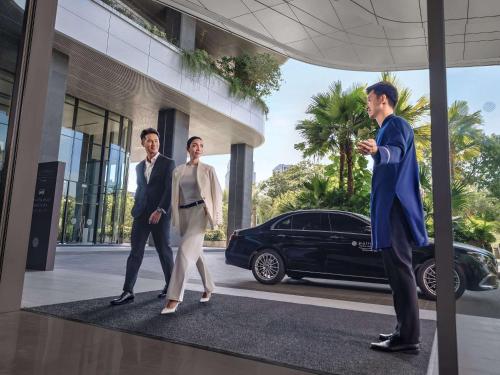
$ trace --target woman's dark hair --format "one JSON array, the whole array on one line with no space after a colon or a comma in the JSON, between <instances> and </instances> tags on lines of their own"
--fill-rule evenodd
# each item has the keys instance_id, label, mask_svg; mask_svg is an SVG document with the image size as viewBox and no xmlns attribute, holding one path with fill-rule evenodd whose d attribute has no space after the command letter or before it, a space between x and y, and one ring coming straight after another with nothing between
<instances>
[{"instance_id":1,"label":"woman's dark hair","mask_svg":"<svg viewBox=\"0 0 500 375\"><path fill-rule=\"evenodd\" d=\"M395 86L390 83L385 81L382 81L370 86L365 90L368 95L372 90L379 98L383 94L385 94L392 108L394 108L398 101L398 92Z\"/></svg>"},{"instance_id":2,"label":"woman's dark hair","mask_svg":"<svg viewBox=\"0 0 500 375\"><path fill-rule=\"evenodd\" d=\"M197 136L192 136L194 137L189 138L187 142L187 149L189 149L192 142L197 139L202 140L202 138Z\"/></svg>"},{"instance_id":3,"label":"woman's dark hair","mask_svg":"<svg viewBox=\"0 0 500 375\"><path fill-rule=\"evenodd\" d=\"M140 136L142 142L145 139L148 134L155 134L159 137L160 137L159 133L156 129L152 128L147 128L143 130L142 129Z\"/></svg>"}]
</instances>

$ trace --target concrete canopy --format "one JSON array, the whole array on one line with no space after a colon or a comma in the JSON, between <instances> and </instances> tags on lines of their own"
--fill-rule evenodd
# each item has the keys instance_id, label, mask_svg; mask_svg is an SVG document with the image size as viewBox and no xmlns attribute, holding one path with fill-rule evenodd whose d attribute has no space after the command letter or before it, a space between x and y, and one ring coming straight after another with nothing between
<instances>
[{"instance_id":1,"label":"concrete canopy","mask_svg":"<svg viewBox=\"0 0 500 375\"><path fill-rule=\"evenodd\" d=\"M427 0L214 0L156 0L162 3L222 28L289 57L313 64L341 69L369 71L428 69ZM500 0L445 0L446 53L448 67L500 64Z\"/></svg>"}]
</instances>

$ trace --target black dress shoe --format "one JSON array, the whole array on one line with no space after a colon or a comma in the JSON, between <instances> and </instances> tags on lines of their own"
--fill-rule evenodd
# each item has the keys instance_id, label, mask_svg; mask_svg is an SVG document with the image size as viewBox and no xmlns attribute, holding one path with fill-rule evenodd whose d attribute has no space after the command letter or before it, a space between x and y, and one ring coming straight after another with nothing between
<instances>
[{"instance_id":1,"label":"black dress shoe","mask_svg":"<svg viewBox=\"0 0 500 375\"><path fill-rule=\"evenodd\" d=\"M420 350L420 344L418 343L411 344L402 342L398 339L391 339L380 342L371 343L370 349L377 350L387 352L405 352L414 354L418 354Z\"/></svg>"},{"instance_id":2,"label":"black dress shoe","mask_svg":"<svg viewBox=\"0 0 500 375\"><path fill-rule=\"evenodd\" d=\"M113 305L121 305L126 303L131 302L134 300L134 295L132 292L124 291L118 298L114 299L110 302Z\"/></svg>"},{"instance_id":3,"label":"black dress shoe","mask_svg":"<svg viewBox=\"0 0 500 375\"><path fill-rule=\"evenodd\" d=\"M389 334L379 334L379 341L384 341L392 339L394 337L395 333L391 333Z\"/></svg>"},{"instance_id":4,"label":"black dress shoe","mask_svg":"<svg viewBox=\"0 0 500 375\"><path fill-rule=\"evenodd\" d=\"M158 294L158 298L165 298L167 294L168 287L166 284L160 294Z\"/></svg>"}]
</instances>

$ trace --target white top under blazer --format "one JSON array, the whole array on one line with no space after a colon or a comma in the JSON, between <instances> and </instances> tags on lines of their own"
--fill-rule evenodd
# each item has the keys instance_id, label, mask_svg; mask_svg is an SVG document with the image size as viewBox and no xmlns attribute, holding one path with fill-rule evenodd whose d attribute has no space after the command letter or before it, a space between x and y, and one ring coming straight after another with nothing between
<instances>
[{"instance_id":1,"label":"white top under blazer","mask_svg":"<svg viewBox=\"0 0 500 375\"><path fill-rule=\"evenodd\" d=\"M208 220L208 228L213 229L222 224L223 220L222 209L222 191L215 170L212 166L203 163L199 161L197 166L197 170L196 174L198 186L201 197L205 202L205 206L207 210ZM172 203L171 207L172 217L172 225L179 229L180 227L179 215L180 195L180 181L186 168L191 168L185 162L174 169L172 180Z\"/></svg>"}]
</instances>

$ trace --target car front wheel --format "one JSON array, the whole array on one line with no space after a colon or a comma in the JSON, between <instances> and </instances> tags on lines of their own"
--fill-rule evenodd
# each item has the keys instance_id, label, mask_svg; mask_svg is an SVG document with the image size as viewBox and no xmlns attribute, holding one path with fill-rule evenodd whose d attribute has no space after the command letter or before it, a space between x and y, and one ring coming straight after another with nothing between
<instances>
[{"instance_id":1,"label":"car front wheel","mask_svg":"<svg viewBox=\"0 0 500 375\"><path fill-rule=\"evenodd\" d=\"M432 300L436 300L436 286L437 284L435 259L429 259L421 265L416 275L417 283L423 294L428 298ZM453 270L454 278L454 282L455 298L458 299L462 296L465 291L466 287L466 281L465 276L463 272L459 267L455 265Z\"/></svg>"},{"instance_id":2,"label":"car front wheel","mask_svg":"<svg viewBox=\"0 0 500 375\"><path fill-rule=\"evenodd\" d=\"M264 284L274 284L278 283L282 280L285 275L285 267L284 262L281 256L275 251L270 249L268 249L259 251L253 258L252 263L252 271L254 276L256 280Z\"/></svg>"}]
</instances>

